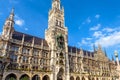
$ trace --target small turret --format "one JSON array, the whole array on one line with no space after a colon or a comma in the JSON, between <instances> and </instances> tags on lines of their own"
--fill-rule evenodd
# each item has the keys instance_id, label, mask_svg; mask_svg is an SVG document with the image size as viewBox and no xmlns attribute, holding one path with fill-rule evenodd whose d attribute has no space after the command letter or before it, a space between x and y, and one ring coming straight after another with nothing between
<instances>
[{"instance_id":1,"label":"small turret","mask_svg":"<svg viewBox=\"0 0 120 80\"><path fill-rule=\"evenodd\" d=\"M118 57L118 53L115 49L114 54L116 58L117 65L119 66L119 61Z\"/></svg>"},{"instance_id":2,"label":"small turret","mask_svg":"<svg viewBox=\"0 0 120 80\"><path fill-rule=\"evenodd\" d=\"M3 27L2 38L5 39L10 39L14 30L14 10L13 8L9 16L6 20Z\"/></svg>"}]
</instances>

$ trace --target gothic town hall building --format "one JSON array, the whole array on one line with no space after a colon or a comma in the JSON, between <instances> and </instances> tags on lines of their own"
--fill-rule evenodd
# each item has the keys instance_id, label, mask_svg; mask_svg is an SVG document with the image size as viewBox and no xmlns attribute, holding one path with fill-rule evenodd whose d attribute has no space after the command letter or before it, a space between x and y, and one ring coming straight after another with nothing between
<instances>
[{"instance_id":1,"label":"gothic town hall building","mask_svg":"<svg viewBox=\"0 0 120 80\"><path fill-rule=\"evenodd\" d=\"M9 16L6 20L4 25L2 33L0 37L0 76L1 76L0 80L113 80L116 76L115 71L116 67L116 63L112 60L111 60L107 57L105 52L103 51L101 46L99 45L97 49L96 49L92 52L77 48L78 47L73 47L68 45L68 30L65 26L64 12L64 8L62 7L61 9L60 0L53 0L52 3L52 7L49 13L48 23L48 27L45 31L45 39L44 39L27 34L20 32L16 31L14 28L14 10L12 10Z\"/></svg>"}]
</instances>

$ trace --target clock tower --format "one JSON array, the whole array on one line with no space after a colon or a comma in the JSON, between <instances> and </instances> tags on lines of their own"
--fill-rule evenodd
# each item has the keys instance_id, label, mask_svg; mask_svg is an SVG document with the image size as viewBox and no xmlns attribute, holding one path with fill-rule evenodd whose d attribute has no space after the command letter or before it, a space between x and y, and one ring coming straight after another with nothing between
<instances>
[{"instance_id":1,"label":"clock tower","mask_svg":"<svg viewBox=\"0 0 120 80\"><path fill-rule=\"evenodd\" d=\"M48 28L45 32L45 38L49 45L51 52L51 64L50 62L51 69L53 72L52 77L51 75L51 79L58 80L69 80L69 67L68 52L68 30L66 26L65 28L64 12L64 8L62 7L61 9L60 0L53 0L52 3L52 8L49 12L48 24Z\"/></svg>"}]
</instances>

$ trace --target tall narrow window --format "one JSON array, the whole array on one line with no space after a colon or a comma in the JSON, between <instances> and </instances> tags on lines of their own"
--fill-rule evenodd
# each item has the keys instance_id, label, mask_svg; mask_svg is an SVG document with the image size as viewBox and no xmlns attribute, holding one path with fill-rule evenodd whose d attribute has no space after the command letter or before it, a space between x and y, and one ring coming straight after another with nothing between
<instances>
[{"instance_id":1,"label":"tall narrow window","mask_svg":"<svg viewBox=\"0 0 120 80\"><path fill-rule=\"evenodd\" d=\"M58 20L56 20L56 26L58 26Z\"/></svg>"},{"instance_id":2,"label":"tall narrow window","mask_svg":"<svg viewBox=\"0 0 120 80\"><path fill-rule=\"evenodd\" d=\"M61 28L61 22L60 20L59 25Z\"/></svg>"}]
</instances>

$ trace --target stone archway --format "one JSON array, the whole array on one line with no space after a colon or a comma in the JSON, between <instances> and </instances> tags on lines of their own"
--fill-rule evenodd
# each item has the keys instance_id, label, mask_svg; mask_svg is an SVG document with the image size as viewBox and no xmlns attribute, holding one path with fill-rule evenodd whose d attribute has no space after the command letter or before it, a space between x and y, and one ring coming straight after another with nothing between
<instances>
[{"instance_id":1,"label":"stone archway","mask_svg":"<svg viewBox=\"0 0 120 80\"><path fill-rule=\"evenodd\" d=\"M30 77L26 74L25 74L21 76L20 79L21 80L30 80Z\"/></svg>"},{"instance_id":2,"label":"stone archway","mask_svg":"<svg viewBox=\"0 0 120 80\"><path fill-rule=\"evenodd\" d=\"M77 77L76 80L80 80L80 77Z\"/></svg>"},{"instance_id":3,"label":"stone archway","mask_svg":"<svg viewBox=\"0 0 120 80\"><path fill-rule=\"evenodd\" d=\"M72 76L71 75L70 80L74 80L74 77Z\"/></svg>"},{"instance_id":4,"label":"stone archway","mask_svg":"<svg viewBox=\"0 0 120 80\"><path fill-rule=\"evenodd\" d=\"M63 80L64 69L62 68L60 68L58 73L57 76L57 80Z\"/></svg>"},{"instance_id":5,"label":"stone archway","mask_svg":"<svg viewBox=\"0 0 120 80\"><path fill-rule=\"evenodd\" d=\"M88 80L91 80L91 78L92 77L88 76Z\"/></svg>"},{"instance_id":6,"label":"stone archway","mask_svg":"<svg viewBox=\"0 0 120 80\"><path fill-rule=\"evenodd\" d=\"M97 77L96 80L99 80Z\"/></svg>"},{"instance_id":7,"label":"stone archway","mask_svg":"<svg viewBox=\"0 0 120 80\"><path fill-rule=\"evenodd\" d=\"M41 79L44 80L50 80L49 76L47 75L46 75Z\"/></svg>"},{"instance_id":8,"label":"stone archway","mask_svg":"<svg viewBox=\"0 0 120 80\"><path fill-rule=\"evenodd\" d=\"M85 80L84 76L83 78L82 76L82 80Z\"/></svg>"},{"instance_id":9,"label":"stone archway","mask_svg":"<svg viewBox=\"0 0 120 80\"><path fill-rule=\"evenodd\" d=\"M40 80L40 77L38 75L34 75L32 78L32 80Z\"/></svg>"},{"instance_id":10,"label":"stone archway","mask_svg":"<svg viewBox=\"0 0 120 80\"><path fill-rule=\"evenodd\" d=\"M8 76L4 79L7 80L17 80L17 76L16 75L12 73L13 74L6 75Z\"/></svg>"},{"instance_id":11,"label":"stone archway","mask_svg":"<svg viewBox=\"0 0 120 80\"><path fill-rule=\"evenodd\" d=\"M93 77L92 80L95 80Z\"/></svg>"}]
</instances>

